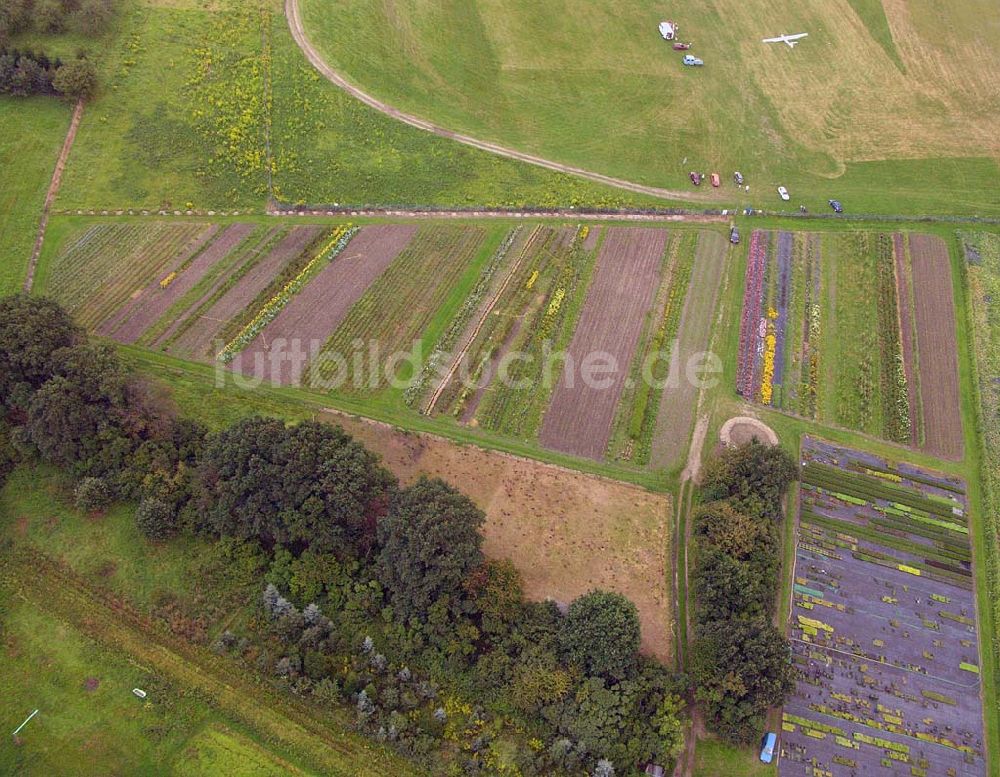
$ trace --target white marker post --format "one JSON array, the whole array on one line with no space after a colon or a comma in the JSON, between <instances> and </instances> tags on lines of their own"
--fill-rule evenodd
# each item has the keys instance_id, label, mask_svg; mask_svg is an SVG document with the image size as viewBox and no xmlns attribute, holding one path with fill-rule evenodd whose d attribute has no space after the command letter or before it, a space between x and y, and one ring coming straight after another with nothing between
<instances>
[{"instance_id":1,"label":"white marker post","mask_svg":"<svg viewBox=\"0 0 1000 777\"><path fill-rule=\"evenodd\" d=\"M35 709L14 731L12 734L12 737L16 737L19 732L25 727L30 720L38 714L39 709Z\"/></svg>"}]
</instances>

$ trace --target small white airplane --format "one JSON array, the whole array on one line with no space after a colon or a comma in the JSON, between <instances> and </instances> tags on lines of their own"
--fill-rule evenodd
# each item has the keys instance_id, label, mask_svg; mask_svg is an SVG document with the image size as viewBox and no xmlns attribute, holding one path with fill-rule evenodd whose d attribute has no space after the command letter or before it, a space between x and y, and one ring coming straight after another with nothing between
<instances>
[{"instance_id":1,"label":"small white airplane","mask_svg":"<svg viewBox=\"0 0 1000 777\"><path fill-rule=\"evenodd\" d=\"M777 37L765 39L762 40L763 43L785 43L792 48L803 38L808 36L808 33L800 33L791 35L783 34Z\"/></svg>"}]
</instances>

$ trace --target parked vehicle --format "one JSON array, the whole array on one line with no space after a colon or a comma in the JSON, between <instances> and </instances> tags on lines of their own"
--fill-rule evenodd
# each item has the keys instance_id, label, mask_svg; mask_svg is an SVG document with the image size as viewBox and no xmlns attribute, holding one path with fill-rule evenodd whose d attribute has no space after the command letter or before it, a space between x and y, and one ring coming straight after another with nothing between
<instances>
[{"instance_id":1,"label":"parked vehicle","mask_svg":"<svg viewBox=\"0 0 1000 777\"><path fill-rule=\"evenodd\" d=\"M740 234L736 226L732 226L730 232L730 242L735 245L740 243Z\"/></svg>"},{"instance_id":2,"label":"parked vehicle","mask_svg":"<svg viewBox=\"0 0 1000 777\"><path fill-rule=\"evenodd\" d=\"M776 734L772 732L768 732L764 737L760 754L760 760L764 763L768 764L772 762L777 739Z\"/></svg>"},{"instance_id":3,"label":"parked vehicle","mask_svg":"<svg viewBox=\"0 0 1000 777\"><path fill-rule=\"evenodd\" d=\"M689 177L693 184L697 186L701 184L703 177L703 173L693 171L689 173Z\"/></svg>"},{"instance_id":4,"label":"parked vehicle","mask_svg":"<svg viewBox=\"0 0 1000 777\"><path fill-rule=\"evenodd\" d=\"M777 190L779 195L783 201L789 201L790 197L789 193L786 187L780 185Z\"/></svg>"},{"instance_id":5,"label":"parked vehicle","mask_svg":"<svg viewBox=\"0 0 1000 777\"><path fill-rule=\"evenodd\" d=\"M659 33L663 39L667 41L674 40L678 27L673 21L662 21L658 26Z\"/></svg>"},{"instance_id":6,"label":"parked vehicle","mask_svg":"<svg viewBox=\"0 0 1000 777\"><path fill-rule=\"evenodd\" d=\"M837 200L828 200L830 206L831 206L835 213L843 213L843 208L841 203Z\"/></svg>"},{"instance_id":7,"label":"parked vehicle","mask_svg":"<svg viewBox=\"0 0 1000 777\"><path fill-rule=\"evenodd\" d=\"M736 170L733 175L734 181L738 186L742 186L744 183L744 177L742 173Z\"/></svg>"},{"instance_id":8,"label":"parked vehicle","mask_svg":"<svg viewBox=\"0 0 1000 777\"><path fill-rule=\"evenodd\" d=\"M700 59L695 57L692 55L685 55L683 59L683 64L686 66L703 66L704 62Z\"/></svg>"},{"instance_id":9,"label":"parked vehicle","mask_svg":"<svg viewBox=\"0 0 1000 777\"><path fill-rule=\"evenodd\" d=\"M685 42L676 42L672 45L674 50L689 50L692 44Z\"/></svg>"},{"instance_id":10,"label":"parked vehicle","mask_svg":"<svg viewBox=\"0 0 1000 777\"><path fill-rule=\"evenodd\" d=\"M711 185L716 188L717 188L721 185L721 181L720 177L718 173L713 172L710 177Z\"/></svg>"}]
</instances>

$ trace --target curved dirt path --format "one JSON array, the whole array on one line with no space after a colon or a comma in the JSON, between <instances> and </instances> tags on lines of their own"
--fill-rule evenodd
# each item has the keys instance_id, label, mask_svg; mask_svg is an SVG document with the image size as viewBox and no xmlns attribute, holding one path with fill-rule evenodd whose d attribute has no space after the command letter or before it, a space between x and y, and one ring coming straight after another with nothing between
<instances>
[{"instance_id":1,"label":"curved dirt path","mask_svg":"<svg viewBox=\"0 0 1000 777\"><path fill-rule=\"evenodd\" d=\"M61 179L67 160L75 139L82 115L85 102L81 99L76 104L62 149L61 149L45 199L36 239L28 266L23 287L24 292L31 293L37 265L43 244L51 208L61 185Z\"/></svg>"},{"instance_id":2,"label":"curved dirt path","mask_svg":"<svg viewBox=\"0 0 1000 777\"><path fill-rule=\"evenodd\" d=\"M285 12L292 36L311 64L328 80L368 106L392 118L417 128L493 154L545 168L553 171L571 175L616 188L663 199L695 201L706 201L706 197L685 191L671 190L639 184L549 160L455 132L444 128L393 107L369 94L350 82L327 63L308 39L301 18L298 0L285 0Z\"/></svg>"}]
</instances>

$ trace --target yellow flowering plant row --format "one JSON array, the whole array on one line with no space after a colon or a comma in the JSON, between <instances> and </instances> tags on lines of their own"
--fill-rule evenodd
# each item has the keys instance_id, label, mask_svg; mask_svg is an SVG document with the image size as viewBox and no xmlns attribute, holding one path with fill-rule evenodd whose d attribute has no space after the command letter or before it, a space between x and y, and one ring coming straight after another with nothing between
<instances>
[{"instance_id":1,"label":"yellow flowering plant row","mask_svg":"<svg viewBox=\"0 0 1000 777\"><path fill-rule=\"evenodd\" d=\"M539 276L539 270L535 269L531 274L525 285L525 290L531 290L535 284Z\"/></svg>"},{"instance_id":2,"label":"yellow flowering plant row","mask_svg":"<svg viewBox=\"0 0 1000 777\"><path fill-rule=\"evenodd\" d=\"M168 288L172 282L176 279L177 275L176 271L170 273L166 276L160 281L160 287L164 289Z\"/></svg>"},{"instance_id":3,"label":"yellow flowering plant row","mask_svg":"<svg viewBox=\"0 0 1000 777\"><path fill-rule=\"evenodd\" d=\"M550 317L554 316L558 312L560 308L566 293L564 289L561 288L556 290L549 304L546 315Z\"/></svg>"},{"instance_id":4,"label":"yellow flowering plant row","mask_svg":"<svg viewBox=\"0 0 1000 777\"><path fill-rule=\"evenodd\" d=\"M770 405L771 403L773 389L772 384L774 373L774 366L776 346L776 337L773 324L768 323L768 333L765 340L765 350L763 362L762 378L760 390L761 402L766 405Z\"/></svg>"},{"instance_id":5,"label":"yellow flowering plant row","mask_svg":"<svg viewBox=\"0 0 1000 777\"><path fill-rule=\"evenodd\" d=\"M224 363L232 361L236 354L254 339L264 327L272 321L311 277L315 269L323 262L331 261L340 253L359 230L357 226L348 224L337 228L331 238L310 262L270 300L262 308L246 326L217 354L217 358Z\"/></svg>"}]
</instances>

